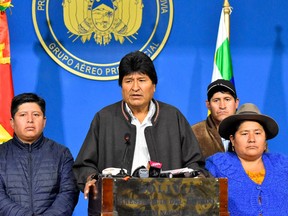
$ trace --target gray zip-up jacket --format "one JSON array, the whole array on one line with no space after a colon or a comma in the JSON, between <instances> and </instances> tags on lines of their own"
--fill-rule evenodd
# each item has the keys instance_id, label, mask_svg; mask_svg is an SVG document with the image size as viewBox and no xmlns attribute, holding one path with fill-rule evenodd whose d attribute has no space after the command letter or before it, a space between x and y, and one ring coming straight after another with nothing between
<instances>
[{"instance_id":1,"label":"gray zip-up jacket","mask_svg":"<svg viewBox=\"0 0 288 216\"><path fill-rule=\"evenodd\" d=\"M128 147L127 153L123 167L131 174L132 165L136 138L136 126L131 124L130 115L125 111L125 102L121 101L108 106L97 112L91 123L90 128L74 164L73 168L79 187L82 191L84 187L88 176L94 173L101 173L103 169L110 167L120 167L121 161L126 147L124 137L125 134L130 133L130 144ZM206 174L204 166L205 166L197 140L188 122L181 112L173 106L153 100L156 106L156 111L152 119L152 126L148 126L145 130L145 136L151 160L162 163L162 169L167 170L187 167L202 171Z\"/></svg>"}]
</instances>

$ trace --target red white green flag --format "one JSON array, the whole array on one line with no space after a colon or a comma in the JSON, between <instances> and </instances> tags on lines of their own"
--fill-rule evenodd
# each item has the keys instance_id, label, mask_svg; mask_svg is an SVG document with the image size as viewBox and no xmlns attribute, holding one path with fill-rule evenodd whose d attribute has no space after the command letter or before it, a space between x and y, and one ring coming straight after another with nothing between
<instances>
[{"instance_id":1,"label":"red white green flag","mask_svg":"<svg viewBox=\"0 0 288 216\"><path fill-rule=\"evenodd\" d=\"M0 144L12 138L13 134L13 130L10 125L10 117L11 119L10 109L11 101L14 95L14 92L12 78L12 74L10 60L10 47L9 34L7 18L6 13L6 9L11 6L11 0L0 0Z\"/></svg>"}]
</instances>

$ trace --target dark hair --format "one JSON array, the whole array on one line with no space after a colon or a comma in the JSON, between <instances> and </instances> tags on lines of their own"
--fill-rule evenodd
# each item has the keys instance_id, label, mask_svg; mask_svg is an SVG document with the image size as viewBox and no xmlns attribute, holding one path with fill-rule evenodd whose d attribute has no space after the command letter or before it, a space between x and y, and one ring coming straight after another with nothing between
<instances>
[{"instance_id":1,"label":"dark hair","mask_svg":"<svg viewBox=\"0 0 288 216\"><path fill-rule=\"evenodd\" d=\"M235 138L235 134L237 130L238 130L240 126L244 121L239 121L234 124L230 126L232 127L231 131L233 131L233 134L230 135L233 135ZM234 149L232 147L232 143L230 140L228 147L228 152L234 152Z\"/></svg>"},{"instance_id":2,"label":"dark hair","mask_svg":"<svg viewBox=\"0 0 288 216\"><path fill-rule=\"evenodd\" d=\"M137 72L147 75L151 80L153 84L157 84L158 80L155 68L153 63L149 56L148 56L144 53L139 51L135 51L128 54L123 57L120 62L119 67L119 78L118 83L122 88L122 81L124 77L124 76Z\"/></svg>"},{"instance_id":3,"label":"dark hair","mask_svg":"<svg viewBox=\"0 0 288 216\"><path fill-rule=\"evenodd\" d=\"M33 93L23 93L14 97L12 101L11 108L10 113L11 111L11 116L13 119L15 115L18 110L19 106L23 104L24 103L34 103L38 104L42 111L44 116L45 116L46 106L45 100L37 95Z\"/></svg>"}]
</instances>

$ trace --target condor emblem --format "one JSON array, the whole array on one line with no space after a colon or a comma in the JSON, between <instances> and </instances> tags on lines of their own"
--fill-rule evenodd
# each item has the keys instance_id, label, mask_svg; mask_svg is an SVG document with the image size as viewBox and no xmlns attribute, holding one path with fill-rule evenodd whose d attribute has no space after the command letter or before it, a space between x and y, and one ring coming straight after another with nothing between
<instances>
[{"instance_id":1,"label":"condor emblem","mask_svg":"<svg viewBox=\"0 0 288 216\"><path fill-rule=\"evenodd\" d=\"M173 17L173 4L172 0L61 0L33 0L32 13L34 27L39 40L44 49L47 53L55 62L68 71L78 76L94 80L111 80L118 79L118 67L120 59L128 53L137 50L143 51L154 60L162 50L168 39L172 25Z\"/></svg>"}]
</instances>

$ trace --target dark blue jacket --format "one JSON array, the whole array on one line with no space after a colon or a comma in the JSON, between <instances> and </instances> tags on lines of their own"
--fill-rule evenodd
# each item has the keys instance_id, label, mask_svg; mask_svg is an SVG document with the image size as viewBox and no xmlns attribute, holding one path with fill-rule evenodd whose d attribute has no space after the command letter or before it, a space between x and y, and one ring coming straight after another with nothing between
<instances>
[{"instance_id":1,"label":"dark blue jacket","mask_svg":"<svg viewBox=\"0 0 288 216\"><path fill-rule=\"evenodd\" d=\"M30 145L22 143L16 136L7 142L0 145L0 215L10 216L29 216L33 215L66 216L72 215L74 208L78 201L79 192L76 183L72 170L73 158L68 148L57 143L47 138L42 135L37 141Z\"/></svg>"}]
</instances>

